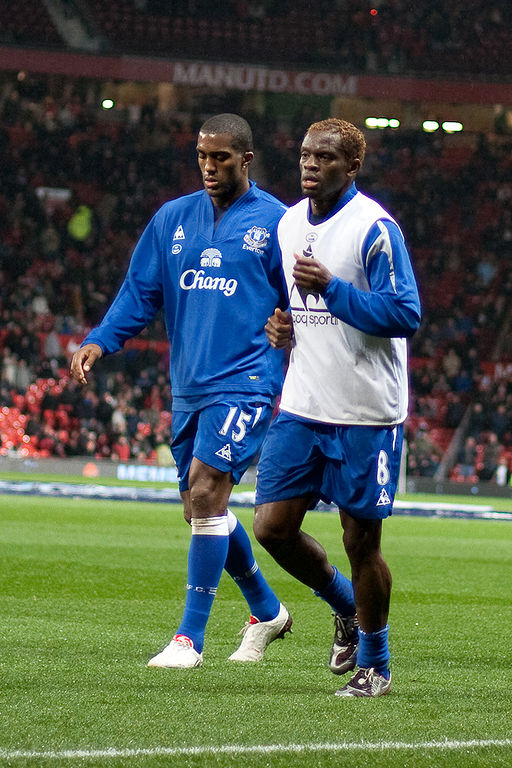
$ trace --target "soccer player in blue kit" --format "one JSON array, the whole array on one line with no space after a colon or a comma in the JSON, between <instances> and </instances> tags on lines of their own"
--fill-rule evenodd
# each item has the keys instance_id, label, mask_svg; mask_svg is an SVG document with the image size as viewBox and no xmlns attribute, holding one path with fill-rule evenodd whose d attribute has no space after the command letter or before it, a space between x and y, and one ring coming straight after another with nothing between
<instances>
[{"instance_id":1,"label":"soccer player in blue kit","mask_svg":"<svg viewBox=\"0 0 512 768\"><path fill-rule=\"evenodd\" d=\"M86 375L98 359L119 350L126 340L138 334L163 306L170 347L170 371L173 400L171 448L176 462L185 517L193 529L189 551L187 594L183 619L170 643L147 664L151 667L193 668L202 664L205 629L223 568L232 576L249 604L251 614L241 645L229 658L234 661L260 661L268 644L291 628L292 619L265 580L253 556L249 538L237 518L227 507L230 493L257 454L270 422L275 397L281 391L283 375L283 352L272 349L263 327L276 306L286 309L288 302L276 232L277 224L287 208L249 179L249 167L254 155L250 125L238 115L224 114L207 119L198 133L197 153L204 189L164 204L147 226L134 250L125 280L100 325L91 331L71 361L71 375L85 385Z\"/></svg>"},{"instance_id":2,"label":"soccer player in blue kit","mask_svg":"<svg viewBox=\"0 0 512 768\"><path fill-rule=\"evenodd\" d=\"M257 539L287 571L308 586L335 610L335 636L329 664L332 671L339 675L358 668L348 683L335 693L339 696L375 697L388 693L391 683L387 626L392 577L381 552L382 520L391 514L397 484L408 395L406 338L413 334L420 324L420 306L416 283L402 233L394 220L378 203L357 191L354 181L364 159L366 144L363 134L348 121L331 119L311 124L302 143L300 155L301 186L304 198L284 214L277 229L290 299L290 313L277 308L266 324L268 337L275 348L292 347L278 415L265 440L258 467L254 529ZM339 506L345 548L351 568L350 580L330 564L320 543L300 529L305 515L321 499Z\"/></svg>"}]
</instances>

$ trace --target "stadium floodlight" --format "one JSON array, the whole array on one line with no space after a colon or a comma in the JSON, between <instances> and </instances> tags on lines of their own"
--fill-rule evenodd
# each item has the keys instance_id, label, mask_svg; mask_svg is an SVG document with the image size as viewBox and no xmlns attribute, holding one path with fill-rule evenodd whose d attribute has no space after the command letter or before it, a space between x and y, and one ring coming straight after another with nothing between
<instances>
[{"instance_id":1,"label":"stadium floodlight","mask_svg":"<svg viewBox=\"0 0 512 768\"><path fill-rule=\"evenodd\" d=\"M422 125L423 130L426 132L434 132L439 129L439 124L437 121L431 120L425 120Z\"/></svg>"},{"instance_id":2,"label":"stadium floodlight","mask_svg":"<svg viewBox=\"0 0 512 768\"><path fill-rule=\"evenodd\" d=\"M113 100L109 98L105 98L101 103L101 105L104 110L108 110L113 108L115 104Z\"/></svg>"},{"instance_id":3,"label":"stadium floodlight","mask_svg":"<svg viewBox=\"0 0 512 768\"><path fill-rule=\"evenodd\" d=\"M444 121L442 124L442 128L445 132L450 133L454 133L463 131L463 124L457 121Z\"/></svg>"},{"instance_id":4,"label":"stadium floodlight","mask_svg":"<svg viewBox=\"0 0 512 768\"><path fill-rule=\"evenodd\" d=\"M365 124L368 128L373 129L377 128L382 129L389 127L394 128L398 128L400 124L400 121L394 118L389 119L384 117L377 118L375 117L367 117L365 120Z\"/></svg>"}]
</instances>

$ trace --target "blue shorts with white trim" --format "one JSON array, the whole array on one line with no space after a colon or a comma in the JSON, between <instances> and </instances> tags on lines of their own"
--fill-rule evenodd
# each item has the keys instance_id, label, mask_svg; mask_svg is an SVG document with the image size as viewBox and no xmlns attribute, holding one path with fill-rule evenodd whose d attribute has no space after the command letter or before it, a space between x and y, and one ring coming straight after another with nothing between
<instances>
[{"instance_id":1,"label":"blue shorts with white trim","mask_svg":"<svg viewBox=\"0 0 512 768\"><path fill-rule=\"evenodd\" d=\"M188 490L188 476L193 456L210 466L224 472L230 472L234 483L238 483L260 449L272 416L272 406L267 403L254 400L232 400L226 399L193 412L173 411L171 450L178 469L180 491Z\"/></svg>"},{"instance_id":2,"label":"blue shorts with white trim","mask_svg":"<svg viewBox=\"0 0 512 768\"><path fill-rule=\"evenodd\" d=\"M270 427L263 446L258 466L256 505L311 495L328 503L333 502L352 517L364 519L382 519L391 514L398 480L403 437L403 425L385 427L375 426L342 426L303 420L281 411Z\"/></svg>"}]
</instances>

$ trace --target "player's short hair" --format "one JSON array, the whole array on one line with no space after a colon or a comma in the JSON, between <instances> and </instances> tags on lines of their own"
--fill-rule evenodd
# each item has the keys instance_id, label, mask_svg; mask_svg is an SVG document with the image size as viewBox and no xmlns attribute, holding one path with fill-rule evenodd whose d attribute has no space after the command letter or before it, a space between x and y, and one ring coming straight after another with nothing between
<instances>
[{"instance_id":1,"label":"player's short hair","mask_svg":"<svg viewBox=\"0 0 512 768\"><path fill-rule=\"evenodd\" d=\"M253 151L253 137L251 128L248 122L242 117L236 114L230 113L222 113L206 120L200 128L200 132L212 134L228 134L232 139L232 147L241 152Z\"/></svg>"},{"instance_id":2,"label":"player's short hair","mask_svg":"<svg viewBox=\"0 0 512 768\"><path fill-rule=\"evenodd\" d=\"M362 132L353 124L345 120L337 118L331 118L313 123L308 129L306 133L329 132L337 134L340 141L341 147L349 161L358 158L363 165L366 149L366 141Z\"/></svg>"}]
</instances>

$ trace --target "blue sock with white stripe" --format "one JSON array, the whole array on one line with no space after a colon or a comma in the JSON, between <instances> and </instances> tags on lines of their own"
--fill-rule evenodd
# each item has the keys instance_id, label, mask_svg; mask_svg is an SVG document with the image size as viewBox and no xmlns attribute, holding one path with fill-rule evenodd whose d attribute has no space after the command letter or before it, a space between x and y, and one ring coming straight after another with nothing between
<instances>
[{"instance_id":1,"label":"blue sock with white stripe","mask_svg":"<svg viewBox=\"0 0 512 768\"><path fill-rule=\"evenodd\" d=\"M176 633L187 636L192 640L195 650L200 653L203 649L205 629L226 559L229 545L227 515L202 519L191 519L192 535L189 549L187 594L184 614L180 625Z\"/></svg>"},{"instance_id":2,"label":"blue sock with white stripe","mask_svg":"<svg viewBox=\"0 0 512 768\"><path fill-rule=\"evenodd\" d=\"M278 615L280 608L280 602L266 581L257 564L254 557L250 540L245 530L235 515L228 509L227 515L229 534L229 547L225 565L225 569L233 579L242 592L249 606L252 615L261 621L270 621Z\"/></svg>"},{"instance_id":3,"label":"blue sock with white stripe","mask_svg":"<svg viewBox=\"0 0 512 768\"><path fill-rule=\"evenodd\" d=\"M328 586L322 591L314 591L315 595L321 598L329 604L335 613L339 614L343 617L349 617L355 615L356 611L352 582L346 577L333 565L334 574L332 579Z\"/></svg>"},{"instance_id":4,"label":"blue sock with white stripe","mask_svg":"<svg viewBox=\"0 0 512 768\"><path fill-rule=\"evenodd\" d=\"M389 625L386 625L386 627L378 631L367 633L359 629L359 643L357 655L357 666L364 668L368 668L373 667L380 674L389 679L389 666L390 654L388 641Z\"/></svg>"}]
</instances>

